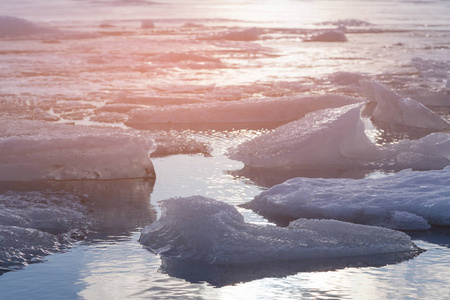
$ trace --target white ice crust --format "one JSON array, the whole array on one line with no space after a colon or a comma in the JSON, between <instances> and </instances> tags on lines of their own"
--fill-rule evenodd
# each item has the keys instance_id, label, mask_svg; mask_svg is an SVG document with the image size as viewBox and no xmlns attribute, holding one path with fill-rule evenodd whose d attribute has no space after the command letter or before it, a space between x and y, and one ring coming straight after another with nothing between
<instances>
[{"instance_id":1,"label":"white ice crust","mask_svg":"<svg viewBox=\"0 0 450 300\"><path fill-rule=\"evenodd\" d=\"M334 219L338 220L404 230L426 230L432 225L450 226L450 166L442 170L424 171L417 171L405 170L390 176L379 178L351 179L329 179L295 178L273 187L257 196L244 206L269 217L307 218Z\"/></svg>"},{"instance_id":2,"label":"white ice crust","mask_svg":"<svg viewBox=\"0 0 450 300\"><path fill-rule=\"evenodd\" d=\"M138 126L147 124L182 123L237 123L266 122L288 122L299 118L312 111L329 107L337 107L347 105L359 101L351 97L332 95L327 96L313 97L307 97L303 98L295 97L288 99L279 100L267 99L255 101L212 102L214 103L202 104L175 105L160 107L153 107L133 110L126 124L130 126Z\"/></svg>"},{"instance_id":3,"label":"white ice crust","mask_svg":"<svg viewBox=\"0 0 450 300\"><path fill-rule=\"evenodd\" d=\"M450 128L450 123L417 101L409 98L404 98L375 81L361 81L361 89L369 101L377 103L373 113L374 120L388 123L394 125L399 125L440 130Z\"/></svg>"},{"instance_id":4,"label":"white ice crust","mask_svg":"<svg viewBox=\"0 0 450 300\"><path fill-rule=\"evenodd\" d=\"M312 36L305 40L307 42L343 42L347 41L347 39L345 35L345 33L340 30L325 30L327 31L321 32Z\"/></svg>"},{"instance_id":5,"label":"white ice crust","mask_svg":"<svg viewBox=\"0 0 450 300\"><path fill-rule=\"evenodd\" d=\"M450 134L445 132L436 132L417 140L403 140L399 143L377 146L368 139L360 114L362 104L355 104L337 108L326 109L309 113L304 118L289 123L279 127L273 131L245 142L234 148L229 149L228 154L230 158L241 161L247 166L262 168L347 168L384 168L397 170L409 168L420 170L441 169L450 164Z\"/></svg>"},{"instance_id":6,"label":"white ice crust","mask_svg":"<svg viewBox=\"0 0 450 300\"><path fill-rule=\"evenodd\" d=\"M139 242L156 253L167 257L198 260L214 264L233 264L327 257L344 257L415 251L416 247L411 241L410 237L403 233L384 228L360 225L330 220L309 220L303 219L292 222L289 227L283 228L269 225L263 226L245 223L242 215L231 205L201 196L194 196L186 198L173 198L160 202L162 214L159 220L143 230Z\"/></svg>"},{"instance_id":7,"label":"white ice crust","mask_svg":"<svg viewBox=\"0 0 450 300\"><path fill-rule=\"evenodd\" d=\"M149 156L155 149L153 140L147 136L142 136L136 133L113 129L92 128L83 126L76 126L29 121L16 121L7 118L1 120L0 141L0 180L20 181L37 180L102 179L136 178L141 177L155 177L153 166Z\"/></svg>"},{"instance_id":8,"label":"white ice crust","mask_svg":"<svg viewBox=\"0 0 450 300\"><path fill-rule=\"evenodd\" d=\"M378 153L376 147L364 133L364 125L360 117L361 103L334 109L327 109L307 114L304 118L279 127L271 132L244 143L229 151L230 158L241 161L245 164L254 167L276 168L302 166L350 166L371 161Z\"/></svg>"}]
</instances>

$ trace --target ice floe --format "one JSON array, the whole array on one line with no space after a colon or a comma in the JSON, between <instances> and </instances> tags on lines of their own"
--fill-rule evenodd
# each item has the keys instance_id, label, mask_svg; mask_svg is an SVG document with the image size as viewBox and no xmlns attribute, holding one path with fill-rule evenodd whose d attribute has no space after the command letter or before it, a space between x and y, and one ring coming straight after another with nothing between
<instances>
[{"instance_id":1,"label":"ice floe","mask_svg":"<svg viewBox=\"0 0 450 300\"><path fill-rule=\"evenodd\" d=\"M326 95L328 96L306 97L286 97L286 99L267 99L255 101L248 100L228 102L216 102L200 104L175 105L160 107L152 107L132 110L128 119L126 125L138 128L160 124L189 124L210 123L214 124L223 123L267 123L274 122L285 123L300 118L309 112L328 107L339 107L360 101L351 97L335 95Z\"/></svg>"},{"instance_id":2,"label":"ice floe","mask_svg":"<svg viewBox=\"0 0 450 300\"><path fill-rule=\"evenodd\" d=\"M163 213L160 219L151 225L143 229L140 239L140 243L161 256L171 258L195 260L216 265L225 264L238 264L302 259L307 258L342 257L348 257L403 252L413 252L418 250L409 237L404 233L383 228L354 224L331 220L311 220L303 219L292 222L289 227L285 228L269 225L263 226L246 223L243 217L234 206L201 196L194 196L186 198L173 198L159 202Z\"/></svg>"},{"instance_id":3,"label":"ice floe","mask_svg":"<svg viewBox=\"0 0 450 300\"><path fill-rule=\"evenodd\" d=\"M347 40L347 36L346 38L345 33L340 30L325 30L327 31L320 32L313 35L309 37L304 40L306 42L346 42Z\"/></svg>"},{"instance_id":4,"label":"ice floe","mask_svg":"<svg viewBox=\"0 0 450 300\"><path fill-rule=\"evenodd\" d=\"M233 159L242 161L245 165L262 168L276 168L287 167L291 168L313 166L325 166L349 167L370 162L379 157L379 152L377 148L364 133L364 125L360 117L360 111L363 104L355 104L335 109L327 109L307 114L304 118L279 127L273 131L255 138L229 150L228 155Z\"/></svg>"},{"instance_id":5,"label":"ice floe","mask_svg":"<svg viewBox=\"0 0 450 300\"><path fill-rule=\"evenodd\" d=\"M404 98L375 81L361 81L361 89L369 101L376 103L376 106L372 114L375 121L379 121L394 125L399 125L423 128L440 130L450 128L450 123L429 109L419 102L408 98Z\"/></svg>"},{"instance_id":6,"label":"ice floe","mask_svg":"<svg viewBox=\"0 0 450 300\"><path fill-rule=\"evenodd\" d=\"M154 151L155 145L151 137L138 134L134 132L115 129L107 129L30 121L22 121L6 118L1 120L0 139L0 180L39 180L52 179L57 180L80 179L110 179L148 177L154 177L155 173L149 154Z\"/></svg>"},{"instance_id":7,"label":"ice floe","mask_svg":"<svg viewBox=\"0 0 450 300\"><path fill-rule=\"evenodd\" d=\"M417 171L405 170L390 176L379 178L348 179L294 178L273 187L256 196L252 201L243 205L269 218L285 221L300 218L333 219L355 223L373 225L404 230L426 230L432 225L450 226L450 204L448 200L450 193L450 166L442 170L424 171Z\"/></svg>"},{"instance_id":8,"label":"ice floe","mask_svg":"<svg viewBox=\"0 0 450 300\"><path fill-rule=\"evenodd\" d=\"M324 169L378 168L394 170L409 168L420 170L441 169L450 164L450 156L448 150L450 146L450 134L443 132L436 132L416 140L405 139L398 142L381 146L374 143L366 136L366 129L360 113L363 104L354 104L342 107L311 112L301 119L281 126L270 132L243 143L233 148L229 149L228 154L231 159L242 161L246 166L255 168L314 169ZM423 120L422 124L432 126L434 122L446 125L445 120L434 114L428 123L429 110L422 106L412 106L417 110L411 110L411 114L418 117L410 122ZM383 89L389 96L392 92Z\"/></svg>"}]
</instances>

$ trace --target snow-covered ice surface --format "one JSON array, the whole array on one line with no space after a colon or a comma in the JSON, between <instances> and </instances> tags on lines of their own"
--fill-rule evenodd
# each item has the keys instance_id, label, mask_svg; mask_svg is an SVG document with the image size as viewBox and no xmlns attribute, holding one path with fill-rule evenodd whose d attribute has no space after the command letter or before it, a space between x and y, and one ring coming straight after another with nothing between
<instances>
[{"instance_id":1,"label":"snow-covered ice surface","mask_svg":"<svg viewBox=\"0 0 450 300\"><path fill-rule=\"evenodd\" d=\"M237 264L311 258L358 256L389 253L417 251L417 247L411 242L410 237L403 233L371 226L363 226L343 222L299 219L293 222L286 228L282 228L270 225L264 226L245 223L243 216L231 205L201 196L194 196L187 198L172 198L161 202L162 213L159 220L144 229L139 242L152 251L163 256L189 260L197 260L213 264Z\"/></svg>"},{"instance_id":2,"label":"snow-covered ice surface","mask_svg":"<svg viewBox=\"0 0 450 300\"><path fill-rule=\"evenodd\" d=\"M7 241L17 249L32 244L43 251L29 254L18 266L40 261L13 272L5 272L0 278L1 298L28 299L37 296L48 299L149 298L245 299L334 298L402 298L438 299L450 294L448 227L435 227L409 234L416 245L427 250L414 258L407 252L319 259L220 266L153 255L137 242L142 229L156 220L161 211L156 202L169 198L199 195L234 205L250 227L268 225L268 220L241 206L269 187L295 177L320 178L331 186L343 178L381 177L408 168L423 170L423 178L449 165L449 129L435 127L438 117L449 121L449 6L446 0L423 1L265 0L256 1L192 0L150 1L62 0L52 1L2 0L0 4L0 189L2 197L8 196L9 214L2 213L2 222L17 220L16 232L25 238ZM69 212L52 225L51 231L38 226L35 204L18 207L23 195L60 195L64 200L79 199L88 210L85 223L69 218ZM377 82L379 94L387 93L397 110L376 108L361 88L360 81ZM420 224L430 223L425 217L400 210L388 215L395 221ZM44 206L56 217L67 205L53 202ZM235 158L243 161L229 159L225 154L228 147Z\"/></svg>"},{"instance_id":3,"label":"snow-covered ice surface","mask_svg":"<svg viewBox=\"0 0 450 300\"><path fill-rule=\"evenodd\" d=\"M130 112L130 117L126 123L128 126L142 128L157 124L169 124L173 125L178 124L185 127L194 127L200 124L208 124L211 128L218 124L228 124L232 126L231 128L247 127L252 124L280 124L299 119L309 112L324 108L333 107L338 107L357 102L359 100L350 97L329 95L327 96L303 98L271 99L265 99L257 101L225 102L202 104L193 104L182 106L171 106L136 109Z\"/></svg>"},{"instance_id":4,"label":"snow-covered ice surface","mask_svg":"<svg viewBox=\"0 0 450 300\"><path fill-rule=\"evenodd\" d=\"M324 270L337 267L337 261L330 259L339 257L354 258L347 261L347 267L358 262L362 266L381 265L414 257L420 251L411 241L409 236L401 232L370 226L366 226L331 220L313 220L301 219L294 221L285 229L271 225L258 225L245 223L243 216L232 205L200 196L194 196L187 198L172 198L161 202L162 215L159 220L144 229L139 242L163 258L162 268L174 276L206 281L218 285L223 285L239 278L251 277L247 272L253 269L253 278L258 278L264 271L272 276L277 273L288 274L308 267L314 270ZM308 260L319 261L320 258L322 262L315 266ZM198 274L189 276L189 272ZM279 262L279 267L274 263Z\"/></svg>"},{"instance_id":5,"label":"snow-covered ice surface","mask_svg":"<svg viewBox=\"0 0 450 300\"><path fill-rule=\"evenodd\" d=\"M450 193L450 166L445 169L425 172L405 170L390 176L380 178L350 179L339 179L333 180L306 178L294 178L273 187L256 196L254 200L244 205L244 206L270 218L284 220L290 220L298 218L308 218L333 219L355 223L372 225L403 230L427 230L431 225L450 226L450 204L448 200Z\"/></svg>"},{"instance_id":6,"label":"snow-covered ice surface","mask_svg":"<svg viewBox=\"0 0 450 300\"><path fill-rule=\"evenodd\" d=\"M442 118L422 104L415 100L407 98L403 98L399 95L376 82L371 82L361 81L361 87L363 92L370 102L372 102L376 105L372 113L372 117L375 121L389 123L387 124L408 126L439 130L448 129L450 128L450 122Z\"/></svg>"},{"instance_id":7,"label":"snow-covered ice surface","mask_svg":"<svg viewBox=\"0 0 450 300\"><path fill-rule=\"evenodd\" d=\"M2 137L0 139L0 180L7 181L25 180L23 181L38 180L117 179L147 177L155 177L155 172L149 155L154 151L154 143L151 137L129 132L121 132L117 130L98 129L86 127L47 123L36 121L20 121L9 118L0 121Z\"/></svg>"},{"instance_id":8,"label":"snow-covered ice surface","mask_svg":"<svg viewBox=\"0 0 450 300\"><path fill-rule=\"evenodd\" d=\"M433 133L417 140L405 139L395 143L378 146L368 138L361 114L362 104L356 104L338 108L321 110L310 113L303 118L279 127L272 131L245 142L229 150L228 155L233 159L241 161L247 166L253 168L316 169L340 169L369 168L392 169L396 170L410 168L421 170L441 169L450 164L450 134L443 132ZM423 112L419 109L410 111L419 116L423 116ZM436 115L431 115L441 123L445 121ZM427 109L424 114L429 117ZM412 120L416 120L413 115Z\"/></svg>"},{"instance_id":9,"label":"snow-covered ice surface","mask_svg":"<svg viewBox=\"0 0 450 300\"><path fill-rule=\"evenodd\" d=\"M360 117L362 103L335 109L328 109L308 114L306 117L279 127L273 131L246 142L229 151L230 158L240 160L245 164L254 167L270 168L310 166L318 167L322 166L349 167L370 162L378 158L376 147L365 134L364 125Z\"/></svg>"}]
</instances>

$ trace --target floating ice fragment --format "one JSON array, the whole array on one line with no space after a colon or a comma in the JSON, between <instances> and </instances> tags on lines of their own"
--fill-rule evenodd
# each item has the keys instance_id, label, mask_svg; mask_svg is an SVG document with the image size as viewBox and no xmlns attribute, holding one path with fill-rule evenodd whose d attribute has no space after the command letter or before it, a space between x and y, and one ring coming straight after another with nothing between
<instances>
[{"instance_id":1,"label":"floating ice fragment","mask_svg":"<svg viewBox=\"0 0 450 300\"><path fill-rule=\"evenodd\" d=\"M82 126L74 126L33 121L14 121L7 118L2 120L0 135L0 180L18 180L23 181L52 179L57 180L80 179L110 179L148 177L154 177L155 173L149 155L156 148L152 139L134 132L115 129L93 128Z\"/></svg>"},{"instance_id":2,"label":"floating ice fragment","mask_svg":"<svg viewBox=\"0 0 450 300\"><path fill-rule=\"evenodd\" d=\"M433 133L418 140L403 140L397 143L377 146L369 140L365 132L365 127L360 116L361 104L354 104L342 107L311 112L301 119L281 126L270 132L243 143L233 148L229 149L228 154L231 159L242 161L247 167L256 168L294 170L347 170L351 169L378 168L397 170L408 168L419 170L441 169L450 164L450 156L448 150L450 146L450 134L442 132Z\"/></svg>"},{"instance_id":3,"label":"floating ice fragment","mask_svg":"<svg viewBox=\"0 0 450 300\"><path fill-rule=\"evenodd\" d=\"M361 120L360 115L362 104L354 104L334 109L327 109L307 114L304 118L279 127L273 131L246 142L228 151L230 158L242 161L246 165L254 167L270 168L320 166L350 167L372 161L380 154L374 145L364 133L364 125Z\"/></svg>"},{"instance_id":4,"label":"floating ice fragment","mask_svg":"<svg viewBox=\"0 0 450 300\"><path fill-rule=\"evenodd\" d=\"M328 107L337 107L346 105L357 102L358 99L343 96L333 95L299 98L295 97L288 99L275 100L265 99L260 101L218 102L199 104L177 105L136 109L130 112L130 117L126 123L128 126L140 128L157 124L191 124L208 123L212 124L225 123L263 123L278 122L285 123L300 118L309 112Z\"/></svg>"},{"instance_id":5,"label":"floating ice fragment","mask_svg":"<svg viewBox=\"0 0 450 300\"><path fill-rule=\"evenodd\" d=\"M304 40L306 42L346 42L347 40L346 36L345 36L344 32L343 32L339 30L326 30L328 31L321 32L317 34L311 36Z\"/></svg>"},{"instance_id":6,"label":"floating ice fragment","mask_svg":"<svg viewBox=\"0 0 450 300\"><path fill-rule=\"evenodd\" d=\"M273 187L255 197L255 199L243 206L251 209L269 218L290 220L298 218L309 218L332 219L362 224L372 225L405 230L425 230L429 228L429 224L450 226L450 204L448 200L450 193L450 166L443 170L435 171L417 171L405 170L391 176L380 178L350 179L328 179L294 178Z\"/></svg>"},{"instance_id":7,"label":"floating ice fragment","mask_svg":"<svg viewBox=\"0 0 450 300\"><path fill-rule=\"evenodd\" d=\"M450 134L442 132L437 132L426 136L418 140L403 140L398 143L386 148L386 153L393 152L395 157L395 165L397 169L411 168L415 170L422 170L441 169L450 164Z\"/></svg>"},{"instance_id":8,"label":"floating ice fragment","mask_svg":"<svg viewBox=\"0 0 450 300\"><path fill-rule=\"evenodd\" d=\"M155 28L155 25L153 21L151 20L142 20L141 24L141 28L144 29L151 29Z\"/></svg>"},{"instance_id":9,"label":"floating ice fragment","mask_svg":"<svg viewBox=\"0 0 450 300\"><path fill-rule=\"evenodd\" d=\"M361 81L361 88L363 93L371 102L375 102L376 106L372 115L374 120L394 125L399 125L422 128L441 130L450 128L450 123L436 114L419 102L408 98L404 98L375 81Z\"/></svg>"},{"instance_id":10,"label":"floating ice fragment","mask_svg":"<svg viewBox=\"0 0 450 300\"><path fill-rule=\"evenodd\" d=\"M417 248L406 234L388 229L327 220L308 220L304 219L295 221L287 229L274 226L262 226L245 223L242 215L231 205L200 196L194 196L186 198L173 198L160 202L162 214L159 220L143 230L139 242L155 253L170 258L195 260L213 264L238 264L290 260L307 258L346 257L417 251Z\"/></svg>"}]
</instances>

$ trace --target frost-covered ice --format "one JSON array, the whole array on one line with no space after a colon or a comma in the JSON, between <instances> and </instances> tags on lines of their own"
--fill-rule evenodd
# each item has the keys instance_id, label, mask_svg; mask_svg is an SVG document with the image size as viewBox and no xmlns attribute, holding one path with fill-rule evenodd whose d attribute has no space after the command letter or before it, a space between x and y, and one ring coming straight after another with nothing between
<instances>
[{"instance_id":1,"label":"frost-covered ice","mask_svg":"<svg viewBox=\"0 0 450 300\"><path fill-rule=\"evenodd\" d=\"M154 177L155 173L150 157L155 148L153 140L148 136L124 131L46 123L35 121L19 121L7 118L1 120L0 139L0 180L39 180L52 179L57 180L80 179L110 179L148 177Z\"/></svg>"},{"instance_id":2,"label":"frost-covered ice","mask_svg":"<svg viewBox=\"0 0 450 300\"><path fill-rule=\"evenodd\" d=\"M402 169L411 168L415 170L426 170L441 169L450 164L450 133L438 132L426 136L418 140L403 140L391 146L384 148L387 157L393 157L393 159L389 162L389 158L387 159L386 163L391 163L396 169Z\"/></svg>"},{"instance_id":3,"label":"frost-covered ice","mask_svg":"<svg viewBox=\"0 0 450 300\"><path fill-rule=\"evenodd\" d=\"M418 140L403 140L398 143L377 146L367 137L360 113L362 104L354 104L338 108L321 110L307 114L304 118L281 126L271 132L267 133L229 149L228 154L230 158L241 161L247 166L258 168L285 168L289 169L320 168L380 168L396 170L410 168L420 170L441 169L450 164L450 156L448 151L450 143L450 134L443 132L433 133Z\"/></svg>"},{"instance_id":4,"label":"frost-covered ice","mask_svg":"<svg viewBox=\"0 0 450 300\"><path fill-rule=\"evenodd\" d=\"M364 133L364 125L360 117L362 104L355 104L335 109L327 109L307 114L304 118L279 127L271 132L244 143L229 151L230 158L241 161L245 164L254 167L273 168L288 167L292 168L302 166L343 166L347 167L372 161L378 154L376 147Z\"/></svg>"},{"instance_id":5,"label":"frost-covered ice","mask_svg":"<svg viewBox=\"0 0 450 300\"><path fill-rule=\"evenodd\" d=\"M340 30L326 30L328 31L321 32L313 35L304 40L306 41L304 42L346 42L347 40L347 36L346 38L345 33Z\"/></svg>"},{"instance_id":6,"label":"frost-covered ice","mask_svg":"<svg viewBox=\"0 0 450 300\"><path fill-rule=\"evenodd\" d=\"M399 125L423 128L441 130L450 128L450 123L429 109L419 102L415 100L407 98L403 98L399 95L383 86L377 82L373 81L361 81L361 89L370 102L377 103L372 115L374 120L384 122L393 125Z\"/></svg>"},{"instance_id":7,"label":"frost-covered ice","mask_svg":"<svg viewBox=\"0 0 450 300\"><path fill-rule=\"evenodd\" d=\"M91 221L88 216L88 208L81 203L82 198L63 192L15 192L11 191L0 195L0 267L7 268L24 265L52 252L59 251L71 244L73 235L78 235L88 227Z\"/></svg>"},{"instance_id":8,"label":"frost-covered ice","mask_svg":"<svg viewBox=\"0 0 450 300\"><path fill-rule=\"evenodd\" d=\"M426 230L432 225L450 226L450 220L450 166L442 170L424 171L417 171L405 170L390 176L379 178L351 179L328 179L294 178L273 187L257 196L250 202L243 206L270 218L279 219L313 218L332 219L356 223L373 225L404 230Z\"/></svg>"},{"instance_id":9,"label":"frost-covered ice","mask_svg":"<svg viewBox=\"0 0 450 300\"><path fill-rule=\"evenodd\" d=\"M235 207L228 204L200 196L193 196L186 198L173 198L160 202L162 214L159 220L143 230L139 242L152 251L163 256L181 259L197 260L213 264L235 264L323 257L343 257L417 251L417 247L412 243L410 237L403 233L383 228L360 225L330 220L308 220L304 219L293 221L287 229L269 225L263 226L246 223Z\"/></svg>"},{"instance_id":10,"label":"frost-covered ice","mask_svg":"<svg viewBox=\"0 0 450 300\"><path fill-rule=\"evenodd\" d=\"M188 124L211 123L215 124L220 123L253 123L288 122L300 118L309 112L328 107L338 107L358 102L358 99L346 96L328 95L327 96L309 97L295 97L279 100L275 99L267 99L259 101L248 101L218 102L199 104L175 105L160 107L153 107L131 110L130 117L126 123L129 126L140 128L154 124Z\"/></svg>"}]
</instances>

